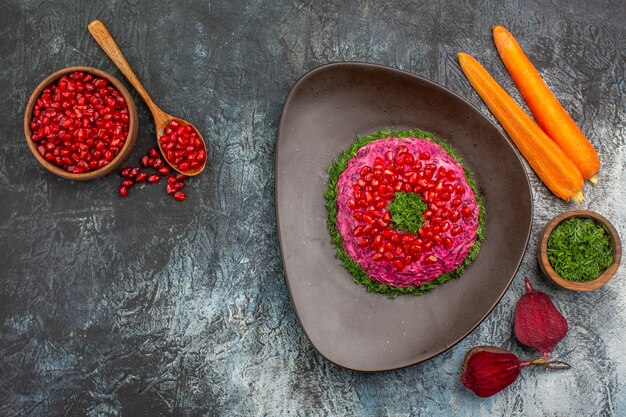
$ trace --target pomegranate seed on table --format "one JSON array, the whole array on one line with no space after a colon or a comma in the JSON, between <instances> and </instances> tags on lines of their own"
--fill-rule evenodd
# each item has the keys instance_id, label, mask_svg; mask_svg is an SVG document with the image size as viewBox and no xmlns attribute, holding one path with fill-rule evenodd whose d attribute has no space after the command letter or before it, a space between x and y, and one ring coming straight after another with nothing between
<instances>
[{"instance_id":1,"label":"pomegranate seed on table","mask_svg":"<svg viewBox=\"0 0 626 417\"><path fill-rule=\"evenodd\" d=\"M138 173L135 179L135 182L142 183L140 182L144 182L147 180L148 174L144 172L140 172L139 175Z\"/></svg>"},{"instance_id":2,"label":"pomegranate seed on table","mask_svg":"<svg viewBox=\"0 0 626 417\"><path fill-rule=\"evenodd\" d=\"M164 162L161 158L157 157L152 160L151 166L156 169L158 169L164 166Z\"/></svg>"},{"instance_id":3,"label":"pomegranate seed on table","mask_svg":"<svg viewBox=\"0 0 626 417\"><path fill-rule=\"evenodd\" d=\"M155 174L148 176L147 181L152 184L158 183L159 182L161 178L159 175Z\"/></svg>"},{"instance_id":4,"label":"pomegranate seed on table","mask_svg":"<svg viewBox=\"0 0 626 417\"><path fill-rule=\"evenodd\" d=\"M118 191L119 191L120 196L124 198L125 197L127 197L128 193L128 188L124 187L125 186L120 186Z\"/></svg>"},{"instance_id":5,"label":"pomegranate seed on table","mask_svg":"<svg viewBox=\"0 0 626 417\"><path fill-rule=\"evenodd\" d=\"M169 183L167 184L166 185L166 192L171 195L173 195L177 190L176 183Z\"/></svg>"}]
</instances>

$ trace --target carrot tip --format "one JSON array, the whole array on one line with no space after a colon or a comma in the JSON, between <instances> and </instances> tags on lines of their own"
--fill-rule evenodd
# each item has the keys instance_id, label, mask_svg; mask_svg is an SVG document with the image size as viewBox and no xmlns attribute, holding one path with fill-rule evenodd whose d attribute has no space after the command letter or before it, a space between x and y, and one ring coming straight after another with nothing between
<instances>
[{"instance_id":1,"label":"carrot tip","mask_svg":"<svg viewBox=\"0 0 626 417\"><path fill-rule=\"evenodd\" d=\"M595 186L598 182L598 179L596 175L595 175L588 179L588 180L591 184Z\"/></svg>"},{"instance_id":2,"label":"carrot tip","mask_svg":"<svg viewBox=\"0 0 626 417\"><path fill-rule=\"evenodd\" d=\"M580 191L575 194L575 195L571 197L571 200L575 203L573 204L579 205L583 203L584 201L584 195L582 191Z\"/></svg>"}]
</instances>

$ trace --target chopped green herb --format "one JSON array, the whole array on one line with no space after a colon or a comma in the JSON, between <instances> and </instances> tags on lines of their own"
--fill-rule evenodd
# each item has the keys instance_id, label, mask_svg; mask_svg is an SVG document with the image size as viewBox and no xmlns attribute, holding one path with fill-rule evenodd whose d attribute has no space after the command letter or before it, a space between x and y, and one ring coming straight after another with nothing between
<instances>
[{"instance_id":1,"label":"chopped green herb","mask_svg":"<svg viewBox=\"0 0 626 417\"><path fill-rule=\"evenodd\" d=\"M428 207L423 201L420 195L416 193L397 192L394 197L393 201L389 204L388 209L391 215L392 223L395 229L405 231L416 234L422 225L424 220L422 214Z\"/></svg>"},{"instance_id":2,"label":"chopped green herb","mask_svg":"<svg viewBox=\"0 0 626 417\"><path fill-rule=\"evenodd\" d=\"M355 141L350 148L343 153L338 158L328 169L327 191L325 192L326 206L329 215L327 224L332 242L336 248L336 256L352 276L355 282L366 286L369 292L374 292L394 298L398 296L407 294L416 295L422 295L439 285L462 275L465 268L471 264L478 254L481 244L485 238L485 228L484 224L485 210L476 189L472 174L464 165L461 159L451 146L428 132L418 129L403 131L393 130L381 130L364 137L357 135ZM438 277L434 280L418 286L396 287L376 282L371 279L358 263L353 260L343 247L343 239L336 226L337 206L337 185L339 177L346 167L349 160L355 156L360 148L374 141L391 137L403 138L407 137L426 138L443 147L450 156L463 167L468 183L473 191L480 208L476 240L461 265L455 269Z\"/></svg>"},{"instance_id":3,"label":"chopped green herb","mask_svg":"<svg viewBox=\"0 0 626 417\"><path fill-rule=\"evenodd\" d=\"M549 262L559 276L567 280L583 282L592 280L599 276L613 261L613 251L606 229L592 219L586 218L573 217L560 223L552 232L548 239L547 252Z\"/></svg>"}]
</instances>

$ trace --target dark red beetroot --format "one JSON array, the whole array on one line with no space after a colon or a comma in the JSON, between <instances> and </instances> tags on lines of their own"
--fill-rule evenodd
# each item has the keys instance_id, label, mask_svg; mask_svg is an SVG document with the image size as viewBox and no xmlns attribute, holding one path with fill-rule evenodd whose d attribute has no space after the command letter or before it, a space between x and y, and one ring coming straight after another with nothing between
<instances>
[{"instance_id":1,"label":"dark red beetroot","mask_svg":"<svg viewBox=\"0 0 626 417\"><path fill-rule=\"evenodd\" d=\"M174 167L183 172L191 173L196 171L202 167L206 160L206 153L203 141L198 135L193 127L189 125L181 125L177 120L172 120L166 127L163 134L159 139L161 147L163 150L167 159Z\"/></svg>"},{"instance_id":2,"label":"dark red beetroot","mask_svg":"<svg viewBox=\"0 0 626 417\"><path fill-rule=\"evenodd\" d=\"M43 90L34 107L32 118L29 126L38 151L46 160L69 172L82 173L93 171L103 167L112 161L121 150L127 138L130 122L127 105L121 93L105 79L96 77L91 74L78 71L61 77L54 83Z\"/></svg>"},{"instance_id":3,"label":"dark red beetroot","mask_svg":"<svg viewBox=\"0 0 626 417\"><path fill-rule=\"evenodd\" d=\"M553 362L547 363L544 358L532 361L520 361L516 355L504 349L490 346L480 346L470 350L466 355L462 366L460 379L463 385L480 397L489 397L501 391L513 383L518 378L522 368L531 365L536 365L545 367L549 369L569 369L571 366L563 362Z\"/></svg>"},{"instance_id":4,"label":"dark red beetroot","mask_svg":"<svg viewBox=\"0 0 626 417\"><path fill-rule=\"evenodd\" d=\"M493 395L512 384L518 377L522 368L522 364L515 354L500 348L485 346L480 346L470 350L466 355L464 361L461 371L461 381L465 387L469 389L479 396L484 397L488 397Z\"/></svg>"},{"instance_id":5,"label":"dark red beetroot","mask_svg":"<svg viewBox=\"0 0 626 417\"><path fill-rule=\"evenodd\" d=\"M516 337L520 342L541 352L544 357L548 357L558 342L563 339L568 330L568 325L563 315L559 312L550 299L545 293L534 290L528 279L525 277L526 292L519 300L516 307L515 316L514 330Z\"/></svg>"}]
</instances>

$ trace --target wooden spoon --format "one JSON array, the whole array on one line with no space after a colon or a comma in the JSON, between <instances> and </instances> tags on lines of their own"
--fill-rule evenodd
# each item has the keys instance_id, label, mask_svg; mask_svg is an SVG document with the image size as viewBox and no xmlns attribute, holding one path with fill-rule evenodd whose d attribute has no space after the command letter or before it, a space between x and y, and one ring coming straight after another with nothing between
<instances>
[{"instance_id":1,"label":"wooden spoon","mask_svg":"<svg viewBox=\"0 0 626 417\"><path fill-rule=\"evenodd\" d=\"M193 128L202 142L206 154L206 144L202 136L196 127L187 121L171 115L165 112L156 105L149 95L146 90L133 71L110 33L106 27L100 20L96 19L89 23L88 28L95 40L127 79L133 86L149 108L153 116L155 123L157 139L157 143L163 157L176 171L188 176L193 176L197 175L203 171L205 167L207 158L205 157L202 166L193 171L182 171L171 161L167 159L166 154L162 148L160 139L163 134L166 127L171 121L175 120L182 125L188 125Z\"/></svg>"}]
</instances>

